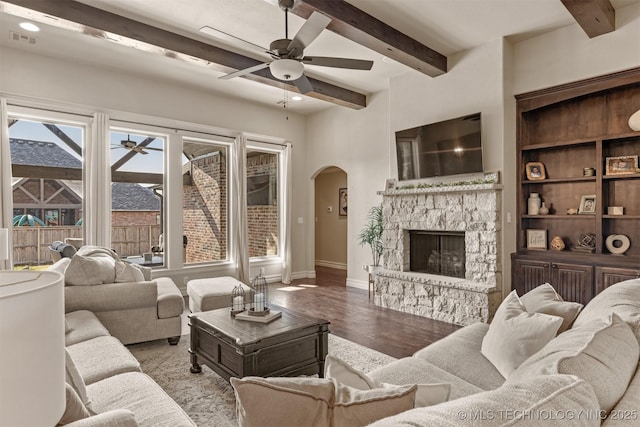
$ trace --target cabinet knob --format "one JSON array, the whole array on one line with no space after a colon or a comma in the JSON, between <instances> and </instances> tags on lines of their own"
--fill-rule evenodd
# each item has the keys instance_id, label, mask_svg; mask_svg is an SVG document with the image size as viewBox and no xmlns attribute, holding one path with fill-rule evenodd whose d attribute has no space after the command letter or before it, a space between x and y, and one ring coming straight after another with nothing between
<instances>
[{"instance_id":1,"label":"cabinet knob","mask_svg":"<svg viewBox=\"0 0 640 427\"><path fill-rule=\"evenodd\" d=\"M555 269L556 268L558 268L557 264L552 264L551 267Z\"/></svg>"}]
</instances>

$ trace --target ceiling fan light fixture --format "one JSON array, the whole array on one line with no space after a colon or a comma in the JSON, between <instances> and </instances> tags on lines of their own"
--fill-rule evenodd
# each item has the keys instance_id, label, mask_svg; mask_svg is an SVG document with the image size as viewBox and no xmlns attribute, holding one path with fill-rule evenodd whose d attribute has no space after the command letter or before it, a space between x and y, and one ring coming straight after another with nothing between
<instances>
[{"instance_id":1,"label":"ceiling fan light fixture","mask_svg":"<svg viewBox=\"0 0 640 427\"><path fill-rule=\"evenodd\" d=\"M270 63L269 67L271 72L274 77L280 80L287 81L291 81L296 80L301 77L304 71L304 67L302 63L298 61L290 59L279 59Z\"/></svg>"}]
</instances>

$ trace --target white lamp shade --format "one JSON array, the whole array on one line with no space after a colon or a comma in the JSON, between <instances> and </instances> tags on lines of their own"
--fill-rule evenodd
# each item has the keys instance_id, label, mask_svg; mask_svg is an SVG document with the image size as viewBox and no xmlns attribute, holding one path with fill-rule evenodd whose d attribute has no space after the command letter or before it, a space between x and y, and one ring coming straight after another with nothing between
<instances>
[{"instance_id":1,"label":"white lamp shade","mask_svg":"<svg viewBox=\"0 0 640 427\"><path fill-rule=\"evenodd\" d=\"M270 63L269 67L271 72L274 77L280 80L289 81L296 80L301 77L304 71L304 67L302 63L298 61L290 59L279 59Z\"/></svg>"},{"instance_id":2,"label":"white lamp shade","mask_svg":"<svg viewBox=\"0 0 640 427\"><path fill-rule=\"evenodd\" d=\"M629 119L628 123L631 129L635 131L640 131L640 110L639 110L634 113L633 113Z\"/></svg>"},{"instance_id":3,"label":"white lamp shade","mask_svg":"<svg viewBox=\"0 0 640 427\"><path fill-rule=\"evenodd\" d=\"M55 426L64 413L65 405L64 298L62 276L58 273L46 271L41 272L8 271L0 273L0 426Z\"/></svg>"},{"instance_id":4,"label":"white lamp shade","mask_svg":"<svg viewBox=\"0 0 640 427\"><path fill-rule=\"evenodd\" d=\"M5 260L9 258L9 229L5 228L0 228L0 260Z\"/></svg>"}]
</instances>

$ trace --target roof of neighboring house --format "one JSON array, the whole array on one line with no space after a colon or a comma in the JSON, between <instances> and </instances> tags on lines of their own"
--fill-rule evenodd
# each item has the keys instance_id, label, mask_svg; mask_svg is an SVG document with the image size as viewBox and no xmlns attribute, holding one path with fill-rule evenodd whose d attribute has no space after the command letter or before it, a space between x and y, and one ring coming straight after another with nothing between
<instances>
[{"instance_id":1,"label":"roof of neighboring house","mask_svg":"<svg viewBox=\"0 0 640 427\"><path fill-rule=\"evenodd\" d=\"M55 143L49 142L38 141L10 138L10 147L12 164L69 168L82 169L82 161L63 149Z\"/></svg>"},{"instance_id":2,"label":"roof of neighboring house","mask_svg":"<svg viewBox=\"0 0 640 427\"><path fill-rule=\"evenodd\" d=\"M141 211L160 211L160 199L156 196L152 190L137 183L112 183L112 210L118 210Z\"/></svg>"},{"instance_id":3,"label":"roof of neighboring house","mask_svg":"<svg viewBox=\"0 0 640 427\"><path fill-rule=\"evenodd\" d=\"M51 142L36 141L10 138L11 159L14 164L82 169L82 161L78 159L56 144ZM112 209L127 211L160 211L160 200L151 189L136 183L112 183ZM82 198L82 181L60 180L67 187ZM12 186L18 184L23 178L12 179Z\"/></svg>"}]
</instances>

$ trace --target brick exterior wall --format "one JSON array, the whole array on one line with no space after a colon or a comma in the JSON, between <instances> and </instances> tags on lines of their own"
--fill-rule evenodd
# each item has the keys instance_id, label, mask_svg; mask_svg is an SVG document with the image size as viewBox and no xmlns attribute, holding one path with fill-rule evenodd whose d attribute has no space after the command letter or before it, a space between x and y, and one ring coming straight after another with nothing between
<instances>
[{"instance_id":1,"label":"brick exterior wall","mask_svg":"<svg viewBox=\"0 0 640 427\"><path fill-rule=\"evenodd\" d=\"M227 214L226 209L228 196L227 191L227 166L226 159L218 153L197 159L191 163L192 185L184 185L183 190L183 212L184 234L188 240L186 252L186 263L192 263L225 260L227 256Z\"/></svg>"},{"instance_id":2,"label":"brick exterior wall","mask_svg":"<svg viewBox=\"0 0 640 427\"><path fill-rule=\"evenodd\" d=\"M280 194L276 194L271 205L260 205L248 206L247 218L248 224L248 231L249 257L257 257L271 255L278 255L279 240L278 211L277 201ZM247 177L269 174L276 180L278 176L278 157L276 154L264 153L263 154L249 157L247 160Z\"/></svg>"}]
</instances>

